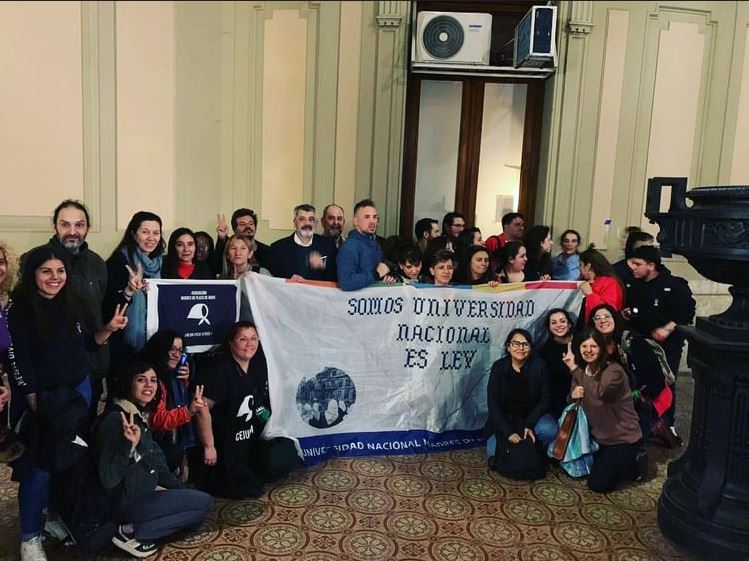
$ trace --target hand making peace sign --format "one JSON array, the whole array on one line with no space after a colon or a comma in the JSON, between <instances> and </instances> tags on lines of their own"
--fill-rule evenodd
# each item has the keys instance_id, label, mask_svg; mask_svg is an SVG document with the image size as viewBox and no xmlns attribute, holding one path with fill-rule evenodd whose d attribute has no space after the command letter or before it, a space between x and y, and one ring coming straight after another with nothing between
<instances>
[{"instance_id":1,"label":"hand making peace sign","mask_svg":"<svg viewBox=\"0 0 749 561\"><path fill-rule=\"evenodd\" d=\"M132 294L140 290L147 290L147 283L143 277L143 268L141 263L139 262L135 271L130 265L126 265L126 268L129 274L129 280L125 292L127 296L132 296ZM129 289L130 294L126 293Z\"/></svg>"},{"instance_id":2,"label":"hand making peace sign","mask_svg":"<svg viewBox=\"0 0 749 561\"><path fill-rule=\"evenodd\" d=\"M225 214L217 214L218 225L216 230L218 235L219 239L226 239L228 236L228 227L226 221Z\"/></svg>"},{"instance_id":3,"label":"hand making peace sign","mask_svg":"<svg viewBox=\"0 0 749 561\"><path fill-rule=\"evenodd\" d=\"M203 385L196 386L194 395L191 403L189 407L190 413L194 415L198 413L198 412L206 406L205 401L203 397L203 393L204 387Z\"/></svg>"},{"instance_id":4,"label":"hand making peace sign","mask_svg":"<svg viewBox=\"0 0 749 561\"><path fill-rule=\"evenodd\" d=\"M121 412L123 431L123 435L127 441L131 442L133 450L138 445L141 435L141 430L139 425L134 418L134 413L130 413L130 417L129 420L124 412Z\"/></svg>"},{"instance_id":5,"label":"hand making peace sign","mask_svg":"<svg viewBox=\"0 0 749 561\"><path fill-rule=\"evenodd\" d=\"M104 328L110 332L114 332L123 329L127 326L128 322L128 318L126 315L126 311L128 307L127 303L122 306L117 305L113 316Z\"/></svg>"}]
</instances>

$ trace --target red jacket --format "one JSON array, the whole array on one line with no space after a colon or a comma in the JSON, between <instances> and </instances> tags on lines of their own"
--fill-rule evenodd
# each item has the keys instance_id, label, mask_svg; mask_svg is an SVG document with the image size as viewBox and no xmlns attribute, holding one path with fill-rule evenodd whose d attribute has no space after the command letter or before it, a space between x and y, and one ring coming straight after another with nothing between
<instances>
[{"instance_id":1,"label":"red jacket","mask_svg":"<svg viewBox=\"0 0 749 561\"><path fill-rule=\"evenodd\" d=\"M608 304L613 307L616 311L621 311L624 305L624 293L621 285L616 278L607 276L595 277L591 285L593 292L585 297L584 312L584 323L587 324L593 309L600 304Z\"/></svg>"},{"instance_id":2,"label":"red jacket","mask_svg":"<svg viewBox=\"0 0 749 561\"><path fill-rule=\"evenodd\" d=\"M154 432L159 433L169 432L191 421L192 416L189 411L188 407L181 406L171 409L167 409L166 404L166 388L163 382L159 381L159 385L161 390L161 398L158 403L156 408L149 416L148 422Z\"/></svg>"}]
</instances>

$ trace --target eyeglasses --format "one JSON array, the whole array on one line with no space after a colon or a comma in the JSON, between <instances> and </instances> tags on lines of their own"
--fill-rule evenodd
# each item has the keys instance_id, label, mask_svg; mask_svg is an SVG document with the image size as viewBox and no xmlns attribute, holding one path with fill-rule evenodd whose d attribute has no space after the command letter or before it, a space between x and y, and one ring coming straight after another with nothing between
<instances>
[{"instance_id":1,"label":"eyeglasses","mask_svg":"<svg viewBox=\"0 0 749 561\"><path fill-rule=\"evenodd\" d=\"M613 317L610 315L597 315L593 316L594 321L613 320Z\"/></svg>"},{"instance_id":2,"label":"eyeglasses","mask_svg":"<svg viewBox=\"0 0 749 561\"><path fill-rule=\"evenodd\" d=\"M519 349L524 348L528 348L532 345L529 342L519 341L514 340L510 342L510 346L513 348Z\"/></svg>"},{"instance_id":3,"label":"eyeglasses","mask_svg":"<svg viewBox=\"0 0 749 561\"><path fill-rule=\"evenodd\" d=\"M180 354L184 351L183 347L179 347L173 346L168 350L169 354Z\"/></svg>"}]
</instances>

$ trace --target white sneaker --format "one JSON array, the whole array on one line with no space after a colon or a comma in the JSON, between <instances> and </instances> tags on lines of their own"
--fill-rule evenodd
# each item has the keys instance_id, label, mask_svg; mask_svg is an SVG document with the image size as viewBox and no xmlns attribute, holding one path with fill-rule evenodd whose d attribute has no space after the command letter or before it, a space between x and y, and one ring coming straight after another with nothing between
<instances>
[{"instance_id":1,"label":"white sneaker","mask_svg":"<svg viewBox=\"0 0 749 561\"><path fill-rule=\"evenodd\" d=\"M148 542L141 542L135 539L134 534L125 532L122 526L119 526L117 531L112 538L112 543L119 548L131 554L132 556L140 558L146 558L158 552L158 548L154 543Z\"/></svg>"},{"instance_id":2,"label":"white sneaker","mask_svg":"<svg viewBox=\"0 0 749 561\"><path fill-rule=\"evenodd\" d=\"M47 561L47 557L43 549L41 536L38 536L30 540L21 542L20 553L21 551L21 561Z\"/></svg>"}]
</instances>

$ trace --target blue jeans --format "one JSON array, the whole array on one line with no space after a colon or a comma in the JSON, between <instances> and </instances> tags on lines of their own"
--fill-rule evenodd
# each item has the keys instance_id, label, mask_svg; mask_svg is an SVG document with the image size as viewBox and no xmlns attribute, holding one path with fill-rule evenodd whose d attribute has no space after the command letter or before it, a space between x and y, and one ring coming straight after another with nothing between
<instances>
[{"instance_id":1,"label":"blue jeans","mask_svg":"<svg viewBox=\"0 0 749 561\"><path fill-rule=\"evenodd\" d=\"M536 441L542 445L545 448L555 439L558 432L558 425L553 416L547 413L540 417L533 430L536 436ZM493 435L487 439L487 456L494 456L496 448L496 437Z\"/></svg>"},{"instance_id":2,"label":"blue jeans","mask_svg":"<svg viewBox=\"0 0 749 561\"><path fill-rule=\"evenodd\" d=\"M32 466L24 479L20 482L18 492L18 499L22 541L27 541L41 535L43 512L47 505L51 477L48 472L36 466ZM74 389L84 397L88 406L90 406L92 391L91 381L88 376Z\"/></svg>"},{"instance_id":3,"label":"blue jeans","mask_svg":"<svg viewBox=\"0 0 749 561\"><path fill-rule=\"evenodd\" d=\"M120 512L118 517L122 520L133 524L136 539L144 541L152 541L169 536L181 530L197 531L211 512L213 504L213 498L206 493L187 489L168 489L170 490L154 491L151 496Z\"/></svg>"}]
</instances>

